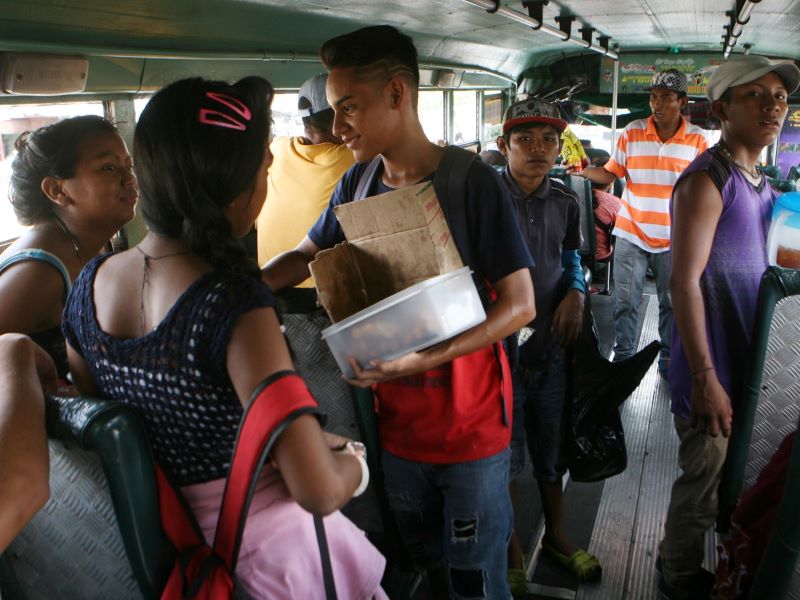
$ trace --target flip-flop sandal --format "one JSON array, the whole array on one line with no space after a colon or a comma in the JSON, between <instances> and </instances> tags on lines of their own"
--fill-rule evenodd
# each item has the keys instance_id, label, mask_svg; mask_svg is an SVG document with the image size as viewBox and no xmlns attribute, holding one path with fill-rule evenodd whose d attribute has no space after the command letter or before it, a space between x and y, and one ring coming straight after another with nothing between
<instances>
[{"instance_id":1,"label":"flip-flop sandal","mask_svg":"<svg viewBox=\"0 0 800 600\"><path fill-rule=\"evenodd\" d=\"M528 593L527 587L528 585L526 567L528 565L529 557L526 553L522 553L522 568L513 568L509 567L507 571L507 578L512 595L516 598L524 598Z\"/></svg>"},{"instance_id":2,"label":"flip-flop sandal","mask_svg":"<svg viewBox=\"0 0 800 600\"><path fill-rule=\"evenodd\" d=\"M528 594L527 589L528 583L526 573L524 569L514 568L509 568L507 571L507 577L511 593L516 598L523 598Z\"/></svg>"},{"instance_id":3,"label":"flip-flop sandal","mask_svg":"<svg viewBox=\"0 0 800 600\"><path fill-rule=\"evenodd\" d=\"M602 568L597 558L583 549L579 549L569 557L560 553L550 546L544 544L542 548L545 554L574 575L582 582L595 582L600 581L602 574Z\"/></svg>"}]
</instances>

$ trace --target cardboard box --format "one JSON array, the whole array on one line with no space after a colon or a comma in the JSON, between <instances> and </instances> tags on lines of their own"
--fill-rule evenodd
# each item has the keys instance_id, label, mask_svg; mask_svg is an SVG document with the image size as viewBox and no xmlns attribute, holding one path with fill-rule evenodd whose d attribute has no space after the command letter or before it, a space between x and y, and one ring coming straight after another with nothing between
<instances>
[{"instance_id":1,"label":"cardboard box","mask_svg":"<svg viewBox=\"0 0 800 600\"><path fill-rule=\"evenodd\" d=\"M335 207L335 212L348 241L330 249L320 252L310 266L320 302L335 323L391 295L422 281L457 269L464 266L431 183L427 182Z\"/></svg>"}]
</instances>

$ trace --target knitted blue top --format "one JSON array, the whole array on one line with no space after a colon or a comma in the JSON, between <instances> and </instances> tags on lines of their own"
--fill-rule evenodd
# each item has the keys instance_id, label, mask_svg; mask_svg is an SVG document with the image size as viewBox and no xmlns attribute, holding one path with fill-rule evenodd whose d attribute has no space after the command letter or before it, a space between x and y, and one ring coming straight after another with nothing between
<instances>
[{"instance_id":1,"label":"knitted blue top","mask_svg":"<svg viewBox=\"0 0 800 600\"><path fill-rule=\"evenodd\" d=\"M243 409L226 370L226 350L234 327L240 316L256 308L274 306L275 300L267 287L251 276L220 270L209 272L192 283L178 299L158 326L144 336L128 339L111 336L101 330L96 318L93 288L97 270L107 256L94 258L82 271L69 294L62 321L63 331L68 343L85 359L102 397L124 402L137 408L144 420L156 458L180 486L226 477Z\"/></svg>"}]
</instances>

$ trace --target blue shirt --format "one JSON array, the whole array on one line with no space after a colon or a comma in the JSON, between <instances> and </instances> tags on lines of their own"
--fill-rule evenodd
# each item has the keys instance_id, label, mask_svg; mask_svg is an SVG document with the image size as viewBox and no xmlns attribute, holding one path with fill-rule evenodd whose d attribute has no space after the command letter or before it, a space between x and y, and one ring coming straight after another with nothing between
<instances>
[{"instance_id":1,"label":"blue shirt","mask_svg":"<svg viewBox=\"0 0 800 600\"><path fill-rule=\"evenodd\" d=\"M479 161L473 161L467 175L465 203L469 230L467 236L472 246L471 251L475 264L469 265L480 279L484 278L493 283L522 268L533 267L533 261L520 233L510 196L493 168ZM343 176L336 188L329 205L308 233L308 237L321 249L330 248L346 239L334 212L334 207L352 201L360 178L368 163L359 163L350 168ZM381 167L366 195L371 196L391 191L381 180L382 167Z\"/></svg>"}]
</instances>

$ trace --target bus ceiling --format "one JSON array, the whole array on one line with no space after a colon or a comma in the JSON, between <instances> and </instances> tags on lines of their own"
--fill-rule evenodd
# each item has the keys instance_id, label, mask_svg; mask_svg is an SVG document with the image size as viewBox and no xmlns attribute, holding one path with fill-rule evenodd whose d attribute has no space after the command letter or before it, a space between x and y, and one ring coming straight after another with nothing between
<instances>
[{"instance_id":1,"label":"bus ceiling","mask_svg":"<svg viewBox=\"0 0 800 600\"><path fill-rule=\"evenodd\" d=\"M555 99L573 98L585 94L603 95L606 68L616 57L661 55L678 59L703 53L705 61L722 60L723 51L741 52L745 46L760 54L800 59L800 46L794 43L800 15L800 2L784 0L706 0L702 2L677 2L673 0L558 0L428 0L424 3L401 0L297 0L290 5L282 0L145 0L138 2L79 0L0 0L0 54L36 53L84 57L88 62L84 92L98 94L149 92L173 80L193 74L230 80L252 73L268 77L277 88L297 88L303 80L320 71L318 47L330 37L370 24L391 24L413 37L420 52L423 87L495 89L519 84L520 90Z\"/></svg>"}]
</instances>

